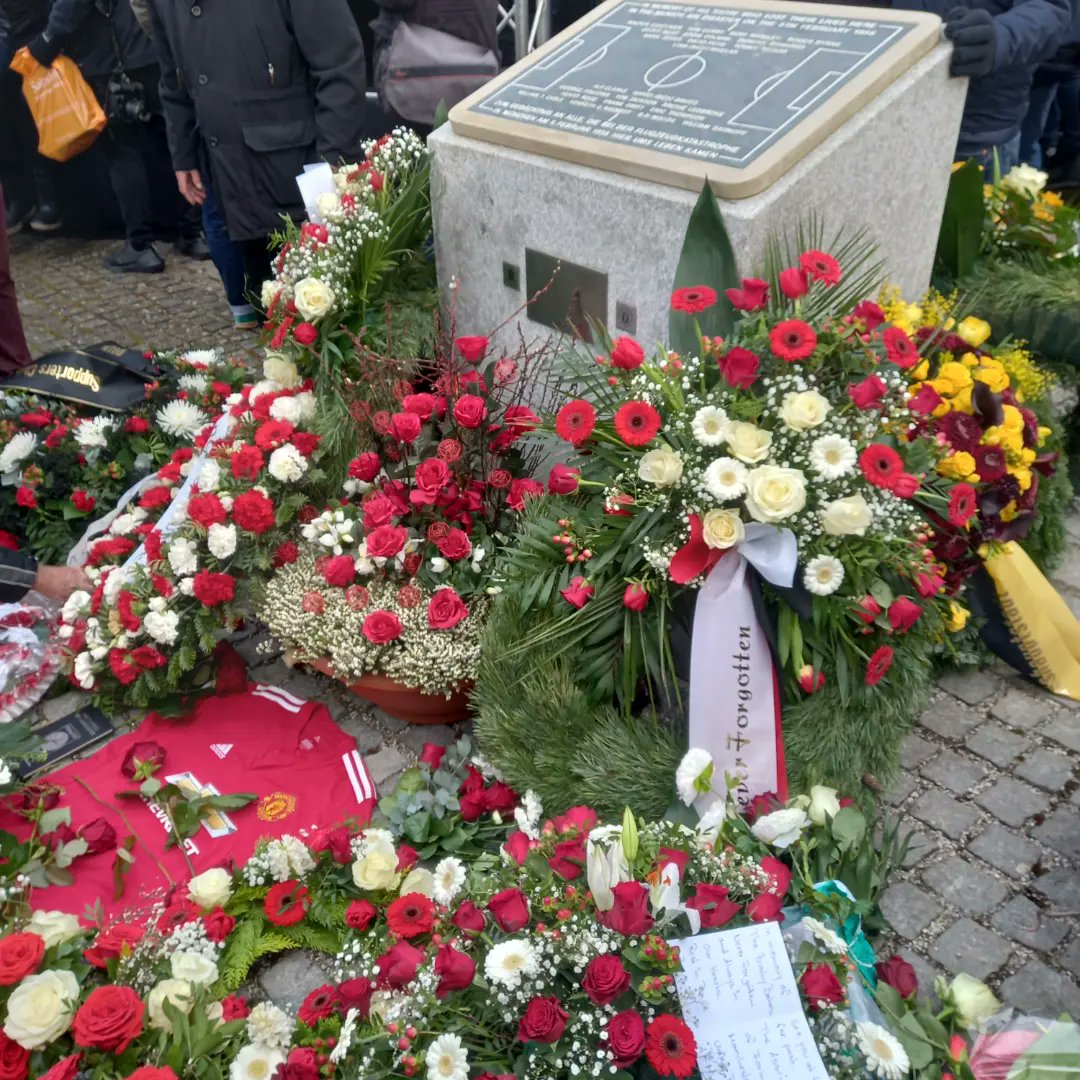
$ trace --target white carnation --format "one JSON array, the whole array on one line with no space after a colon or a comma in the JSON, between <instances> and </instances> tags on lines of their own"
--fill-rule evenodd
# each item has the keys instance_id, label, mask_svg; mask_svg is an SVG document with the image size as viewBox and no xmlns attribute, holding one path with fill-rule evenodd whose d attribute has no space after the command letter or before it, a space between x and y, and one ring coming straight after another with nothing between
<instances>
[{"instance_id":1,"label":"white carnation","mask_svg":"<svg viewBox=\"0 0 1080 1080\"><path fill-rule=\"evenodd\" d=\"M233 524L225 525L216 523L211 525L208 531L207 544L209 551L216 559L223 560L228 559L234 554L237 544L237 533L236 528Z\"/></svg>"},{"instance_id":2,"label":"white carnation","mask_svg":"<svg viewBox=\"0 0 1080 1080\"><path fill-rule=\"evenodd\" d=\"M268 464L268 470L271 476L283 483L294 483L303 477L308 467L308 462L302 453L289 442L271 452Z\"/></svg>"},{"instance_id":3,"label":"white carnation","mask_svg":"<svg viewBox=\"0 0 1080 1080\"><path fill-rule=\"evenodd\" d=\"M170 611L164 612L149 611L143 619L143 627L150 638L159 644L168 645L174 644L178 638L179 614Z\"/></svg>"},{"instance_id":4,"label":"white carnation","mask_svg":"<svg viewBox=\"0 0 1080 1080\"><path fill-rule=\"evenodd\" d=\"M282 1049L289 1045L294 1027L294 1023L284 1011L271 1003L263 1002L253 1008L247 1019L247 1032L251 1041L275 1049Z\"/></svg>"},{"instance_id":5,"label":"white carnation","mask_svg":"<svg viewBox=\"0 0 1080 1080\"><path fill-rule=\"evenodd\" d=\"M174 978L186 981L195 986L209 986L218 979L218 969L216 963L201 953L192 951L178 951L172 954L170 962L171 971Z\"/></svg>"},{"instance_id":6,"label":"white carnation","mask_svg":"<svg viewBox=\"0 0 1080 1080\"><path fill-rule=\"evenodd\" d=\"M178 538L170 543L168 551L168 560L171 568L176 575L182 577L193 575L198 568L195 541L187 538Z\"/></svg>"},{"instance_id":7,"label":"white carnation","mask_svg":"<svg viewBox=\"0 0 1080 1080\"><path fill-rule=\"evenodd\" d=\"M218 461L212 458L207 458L203 463L199 473L197 482L200 492L205 493L216 491L220 484L221 470Z\"/></svg>"}]
</instances>

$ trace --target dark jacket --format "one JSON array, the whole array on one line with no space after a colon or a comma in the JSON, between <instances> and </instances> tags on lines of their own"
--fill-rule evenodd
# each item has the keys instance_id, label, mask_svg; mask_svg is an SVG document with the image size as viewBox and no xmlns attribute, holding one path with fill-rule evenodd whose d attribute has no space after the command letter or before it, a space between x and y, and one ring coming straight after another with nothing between
<instances>
[{"instance_id":1,"label":"dark jacket","mask_svg":"<svg viewBox=\"0 0 1080 1080\"><path fill-rule=\"evenodd\" d=\"M362 156L366 77L362 40L345 0L152 0L153 31L162 69L162 98L175 170L201 168L200 141L209 160L215 195L233 240L261 239L280 228L282 213L299 220L305 214L295 179L307 162L354 160Z\"/></svg>"},{"instance_id":2,"label":"dark jacket","mask_svg":"<svg viewBox=\"0 0 1080 1080\"><path fill-rule=\"evenodd\" d=\"M0 26L7 40L9 48L13 51L27 44L45 28L49 10L49 0L0 0Z\"/></svg>"},{"instance_id":3,"label":"dark jacket","mask_svg":"<svg viewBox=\"0 0 1080 1080\"><path fill-rule=\"evenodd\" d=\"M1069 31L1055 53L1037 69L1034 81L1036 85L1046 85L1080 74L1080 0L1073 0L1073 14L1072 23Z\"/></svg>"},{"instance_id":4,"label":"dark jacket","mask_svg":"<svg viewBox=\"0 0 1080 1080\"><path fill-rule=\"evenodd\" d=\"M17 603L31 590L36 579L37 571L37 561L27 553L1 548L0 553L0 603Z\"/></svg>"},{"instance_id":5,"label":"dark jacket","mask_svg":"<svg viewBox=\"0 0 1080 1080\"><path fill-rule=\"evenodd\" d=\"M64 52L77 63L83 75L89 79L106 76L117 66L118 49L126 71L134 71L155 65L155 56L152 44L140 28L127 0L54 0L48 18L47 35L61 44Z\"/></svg>"},{"instance_id":6,"label":"dark jacket","mask_svg":"<svg viewBox=\"0 0 1080 1080\"><path fill-rule=\"evenodd\" d=\"M899 9L928 11L943 17L958 6L986 9L994 16L997 49L994 69L989 75L970 81L957 151L958 160L1006 143L1017 135L1026 112L1035 68L1057 50L1072 18L1071 0L910 0L894 0L892 6Z\"/></svg>"},{"instance_id":7,"label":"dark jacket","mask_svg":"<svg viewBox=\"0 0 1080 1080\"><path fill-rule=\"evenodd\" d=\"M429 27L481 46L498 54L498 0L378 0L380 14L373 24L380 45L385 45L398 22L403 20L413 25Z\"/></svg>"}]
</instances>

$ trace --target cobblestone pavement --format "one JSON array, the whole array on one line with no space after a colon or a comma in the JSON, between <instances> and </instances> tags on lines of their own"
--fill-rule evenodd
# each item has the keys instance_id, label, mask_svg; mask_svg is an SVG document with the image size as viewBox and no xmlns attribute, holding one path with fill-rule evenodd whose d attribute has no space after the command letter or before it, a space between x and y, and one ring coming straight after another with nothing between
<instances>
[{"instance_id":1,"label":"cobblestone pavement","mask_svg":"<svg viewBox=\"0 0 1080 1080\"><path fill-rule=\"evenodd\" d=\"M1080 707L1028 685L1004 667L947 675L906 743L902 778L886 798L903 831L912 832L909 857L884 896L883 909L893 928L880 951L895 946L914 962L926 990L936 975L966 971L989 982L1007 1004L1029 1013L1053 1016L1064 1010L1080 1017ZM14 272L32 350L110 338L142 347L226 347L238 351L251 347L251 338L233 331L213 267L169 256L166 274L150 277L112 276L100 269L100 259L110 244L15 237ZM355 738L376 782L386 791L427 741L450 742L454 733L449 728L412 728L371 708L330 679L289 669L280 658L256 653L256 637L239 643L260 682L282 685L297 696L324 701L339 724ZM325 980L311 960L294 955L259 974L265 992L287 1003ZM1070 519L1071 551L1056 581L1071 608L1080 616L1080 511ZM42 710L51 720L80 705L78 694L48 702Z\"/></svg>"}]
</instances>

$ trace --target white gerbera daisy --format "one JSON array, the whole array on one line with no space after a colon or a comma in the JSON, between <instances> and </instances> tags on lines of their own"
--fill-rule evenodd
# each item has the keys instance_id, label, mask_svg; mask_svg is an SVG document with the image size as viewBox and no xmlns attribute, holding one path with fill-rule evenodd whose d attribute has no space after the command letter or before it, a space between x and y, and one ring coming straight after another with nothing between
<instances>
[{"instance_id":1,"label":"white gerbera daisy","mask_svg":"<svg viewBox=\"0 0 1080 1080\"><path fill-rule=\"evenodd\" d=\"M811 917L803 918L803 925L826 950L837 955L843 956L847 954L848 948L846 943L841 936L828 927L821 921Z\"/></svg>"},{"instance_id":2,"label":"white gerbera daisy","mask_svg":"<svg viewBox=\"0 0 1080 1080\"><path fill-rule=\"evenodd\" d=\"M692 432L698 443L708 446L716 446L721 444L725 441L728 429L729 419L724 409L712 406L705 406L697 410L692 422Z\"/></svg>"},{"instance_id":3,"label":"white gerbera daisy","mask_svg":"<svg viewBox=\"0 0 1080 1080\"><path fill-rule=\"evenodd\" d=\"M453 857L446 857L435 866L434 879L433 898L440 904L449 905L459 893L466 879L465 867L461 861Z\"/></svg>"},{"instance_id":4,"label":"white gerbera daisy","mask_svg":"<svg viewBox=\"0 0 1080 1080\"><path fill-rule=\"evenodd\" d=\"M720 502L728 501L742 496L746 490L747 469L745 465L732 457L721 457L710 464L703 473L703 481L709 493Z\"/></svg>"},{"instance_id":5,"label":"white gerbera daisy","mask_svg":"<svg viewBox=\"0 0 1080 1080\"><path fill-rule=\"evenodd\" d=\"M810 466L817 474L825 479L837 479L851 473L854 468L857 457L855 446L847 439L840 435L833 434L820 436L812 444L810 450Z\"/></svg>"},{"instance_id":6,"label":"white gerbera daisy","mask_svg":"<svg viewBox=\"0 0 1080 1080\"><path fill-rule=\"evenodd\" d=\"M252 1042L273 1048L283 1048L289 1045L294 1027L294 1021L281 1009L271 1003L263 1002L253 1008L247 1019L247 1033Z\"/></svg>"},{"instance_id":7,"label":"white gerbera daisy","mask_svg":"<svg viewBox=\"0 0 1080 1080\"><path fill-rule=\"evenodd\" d=\"M836 557L821 555L810 560L804 571L804 584L811 593L818 596L827 596L837 591L843 582L845 574L843 564Z\"/></svg>"},{"instance_id":8,"label":"white gerbera daisy","mask_svg":"<svg viewBox=\"0 0 1080 1080\"><path fill-rule=\"evenodd\" d=\"M533 946L527 941L519 939L512 939L495 945L488 954L485 960L485 973L489 980L511 990L519 987L523 978L536 976L539 971L539 962Z\"/></svg>"},{"instance_id":9,"label":"white gerbera daisy","mask_svg":"<svg viewBox=\"0 0 1080 1080\"><path fill-rule=\"evenodd\" d=\"M208 422L206 415L197 407L188 401L175 400L170 402L157 411L155 418L158 425L165 433L174 437L193 440Z\"/></svg>"},{"instance_id":10,"label":"white gerbera daisy","mask_svg":"<svg viewBox=\"0 0 1080 1080\"><path fill-rule=\"evenodd\" d=\"M20 432L13 436L0 454L0 474L7 474L33 453L37 445L37 436L31 432Z\"/></svg>"},{"instance_id":11,"label":"white gerbera daisy","mask_svg":"<svg viewBox=\"0 0 1080 1080\"><path fill-rule=\"evenodd\" d=\"M204 364L211 367L219 362L219 355L217 350L213 349L205 349L203 350L192 350L184 353L181 358L184 361L191 364Z\"/></svg>"},{"instance_id":12,"label":"white gerbera daisy","mask_svg":"<svg viewBox=\"0 0 1080 1080\"><path fill-rule=\"evenodd\" d=\"M705 750L700 748L691 748L683 757L676 771L676 786L679 797L686 806L692 805L698 796L710 790L714 764L712 756Z\"/></svg>"},{"instance_id":13,"label":"white gerbera daisy","mask_svg":"<svg viewBox=\"0 0 1080 1080\"><path fill-rule=\"evenodd\" d=\"M229 1074L230 1080L271 1080L279 1066L285 1063L285 1054L281 1049L255 1042L243 1047L231 1064Z\"/></svg>"},{"instance_id":14,"label":"white gerbera daisy","mask_svg":"<svg viewBox=\"0 0 1080 1080\"><path fill-rule=\"evenodd\" d=\"M856 1023L856 1033L860 1049L865 1057L868 1071L884 1080L900 1080L908 1074L910 1063L908 1056L899 1041L885 1027L869 1022Z\"/></svg>"},{"instance_id":15,"label":"white gerbera daisy","mask_svg":"<svg viewBox=\"0 0 1080 1080\"><path fill-rule=\"evenodd\" d=\"M428 1080L468 1080L468 1055L457 1035L445 1034L436 1039L428 1049L425 1059Z\"/></svg>"}]
</instances>

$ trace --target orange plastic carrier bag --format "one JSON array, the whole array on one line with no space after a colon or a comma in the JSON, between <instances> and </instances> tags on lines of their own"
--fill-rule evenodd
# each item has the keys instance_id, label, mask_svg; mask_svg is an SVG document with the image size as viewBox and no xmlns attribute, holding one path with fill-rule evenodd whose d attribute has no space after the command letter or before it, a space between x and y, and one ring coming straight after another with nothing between
<instances>
[{"instance_id":1,"label":"orange plastic carrier bag","mask_svg":"<svg viewBox=\"0 0 1080 1080\"><path fill-rule=\"evenodd\" d=\"M43 67L31 55L26 47L18 49L10 67L22 76L24 94L39 134L39 153L58 162L72 159L91 145L106 125L106 118L96 97L73 61L67 56L58 56L50 68Z\"/></svg>"}]
</instances>

